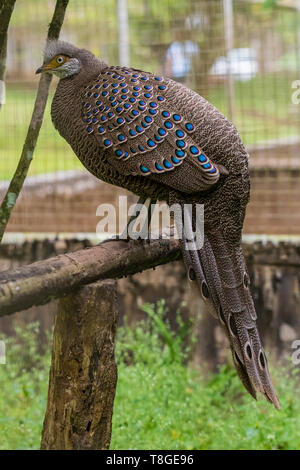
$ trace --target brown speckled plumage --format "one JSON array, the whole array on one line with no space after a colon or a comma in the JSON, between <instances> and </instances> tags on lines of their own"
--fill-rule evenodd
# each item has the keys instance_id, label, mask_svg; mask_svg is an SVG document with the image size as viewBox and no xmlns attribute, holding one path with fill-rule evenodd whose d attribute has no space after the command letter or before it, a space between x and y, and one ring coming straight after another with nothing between
<instances>
[{"instance_id":1,"label":"brown speckled plumage","mask_svg":"<svg viewBox=\"0 0 300 470\"><path fill-rule=\"evenodd\" d=\"M143 71L109 66L88 52L58 41L46 48L45 63L58 54L75 57L81 66L78 72L59 81L52 105L52 120L59 133L67 140L78 157L89 171L101 180L127 189L138 195L182 204L186 202L203 203L205 208L205 235L203 248L197 251L185 251L183 241L183 255L192 283L197 285L208 311L217 317L227 333L238 373L247 390L255 397L258 390L279 409L279 404L270 380L265 358L256 326L256 316L249 288L249 281L240 243L246 205L249 199L248 155L234 126L210 103L193 91L170 79L164 79ZM171 121L172 129L166 129L165 121ZM137 126L142 127L142 131L133 135ZM169 111L170 117L163 117L162 111ZM151 117L151 122L145 124L145 116ZM137 116L132 115L133 108L139 112ZM123 117L125 122L117 121L117 117ZM149 114L151 109L155 109L157 113ZM179 116L180 120L175 121L174 114ZM192 153L194 147L200 152ZM114 99L113 87L117 90ZM118 106L123 109L117 113Z\"/></svg>"}]
</instances>

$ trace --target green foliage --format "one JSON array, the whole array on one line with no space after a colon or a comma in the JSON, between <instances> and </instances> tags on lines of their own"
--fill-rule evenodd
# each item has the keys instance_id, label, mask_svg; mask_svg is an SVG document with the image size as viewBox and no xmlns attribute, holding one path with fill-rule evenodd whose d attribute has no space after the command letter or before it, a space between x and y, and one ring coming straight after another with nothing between
<instances>
[{"instance_id":1,"label":"green foliage","mask_svg":"<svg viewBox=\"0 0 300 470\"><path fill-rule=\"evenodd\" d=\"M39 329L39 323L32 323L25 328L15 327L16 336L8 338L0 337L5 341L6 349L6 365L0 365L0 433L1 437L0 444L0 449L38 449L46 406L46 402L50 361L50 335L47 336L44 346L48 345L45 352L40 352Z\"/></svg>"},{"instance_id":2,"label":"green foliage","mask_svg":"<svg viewBox=\"0 0 300 470\"><path fill-rule=\"evenodd\" d=\"M206 379L195 366L186 364L194 340L189 323L184 323L178 313L174 333L166 319L167 308L162 300L156 305L145 305L146 319L131 327L125 323L118 331L116 353L119 375L114 411L111 449L300 449L300 433L299 368L286 362L270 370L281 402L281 412L277 411L262 398L257 403L245 392L237 377L235 370L228 364L221 367L219 373ZM7 365L0 365L0 428L1 438L0 449L38 449L45 410L50 358L50 340L43 341L47 346L45 353L41 353L38 344L39 331L37 323L22 329L16 328L16 337L6 339Z\"/></svg>"}]
</instances>

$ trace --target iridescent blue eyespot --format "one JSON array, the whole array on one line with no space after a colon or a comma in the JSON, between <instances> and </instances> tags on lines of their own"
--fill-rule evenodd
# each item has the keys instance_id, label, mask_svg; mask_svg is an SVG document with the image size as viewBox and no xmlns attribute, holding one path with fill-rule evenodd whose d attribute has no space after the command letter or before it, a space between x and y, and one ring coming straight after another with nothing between
<instances>
[{"instance_id":1,"label":"iridescent blue eyespot","mask_svg":"<svg viewBox=\"0 0 300 470\"><path fill-rule=\"evenodd\" d=\"M123 140L124 142L126 138L123 134L119 134L118 136L118 140L122 142Z\"/></svg>"},{"instance_id":2,"label":"iridescent blue eyespot","mask_svg":"<svg viewBox=\"0 0 300 470\"><path fill-rule=\"evenodd\" d=\"M139 103L141 106L145 106L146 104L146 102L142 100L140 100Z\"/></svg>"},{"instance_id":3,"label":"iridescent blue eyespot","mask_svg":"<svg viewBox=\"0 0 300 470\"><path fill-rule=\"evenodd\" d=\"M176 131L176 136L180 138L183 138L185 135L185 133L181 130L180 129Z\"/></svg>"},{"instance_id":4,"label":"iridescent blue eyespot","mask_svg":"<svg viewBox=\"0 0 300 470\"><path fill-rule=\"evenodd\" d=\"M109 109L109 106L105 106L104 111L105 109L105 111Z\"/></svg>"},{"instance_id":5,"label":"iridescent blue eyespot","mask_svg":"<svg viewBox=\"0 0 300 470\"><path fill-rule=\"evenodd\" d=\"M166 99L164 97L160 96L157 97L158 101L163 101Z\"/></svg>"},{"instance_id":6,"label":"iridescent blue eyespot","mask_svg":"<svg viewBox=\"0 0 300 470\"><path fill-rule=\"evenodd\" d=\"M145 109L146 108L142 106L138 106L138 108L140 111L144 111Z\"/></svg>"},{"instance_id":7,"label":"iridescent blue eyespot","mask_svg":"<svg viewBox=\"0 0 300 470\"><path fill-rule=\"evenodd\" d=\"M142 127L138 126L135 127L137 128L135 128L138 133L141 133L143 131Z\"/></svg>"},{"instance_id":8,"label":"iridescent blue eyespot","mask_svg":"<svg viewBox=\"0 0 300 470\"><path fill-rule=\"evenodd\" d=\"M121 157L123 155L123 151L119 149L115 151L115 155L119 157Z\"/></svg>"},{"instance_id":9,"label":"iridescent blue eyespot","mask_svg":"<svg viewBox=\"0 0 300 470\"><path fill-rule=\"evenodd\" d=\"M136 97L140 94L138 92L134 92L131 94L135 97Z\"/></svg>"},{"instance_id":10,"label":"iridescent blue eyespot","mask_svg":"<svg viewBox=\"0 0 300 470\"><path fill-rule=\"evenodd\" d=\"M156 162L155 165L156 169L160 171L164 170L163 169L163 167Z\"/></svg>"},{"instance_id":11,"label":"iridescent blue eyespot","mask_svg":"<svg viewBox=\"0 0 300 470\"><path fill-rule=\"evenodd\" d=\"M106 83L104 85L103 83L103 88L106 88L110 85Z\"/></svg>"},{"instance_id":12,"label":"iridescent blue eyespot","mask_svg":"<svg viewBox=\"0 0 300 470\"><path fill-rule=\"evenodd\" d=\"M143 121L141 123L142 127L146 128L149 127L149 124L148 124Z\"/></svg>"},{"instance_id":13,"label":"iridescent blue eyespot","mask_svg":"<svg viewBox=\"0 0 300 470\"><path fill-rule=\"evenodd\" d=\"M88 108L92 106L88 103L85 105L87 109Z\"/></svg>"},{"instance_id":14,"label":"iridescent blue eyespot","mask_svg":"<svg viewBox=\"0 0 300 470\"><path fill-rule=\"evenodd\" d=\"M132 110L131 114L134 116L138 116L139 114L138 110L134 110L136 109Z\"/></svg>"},{"instance_id":15,"label":"iridescent blue eyespot","mask_svg":"<svg viewBox=\"0 0 300 470\"><path fill-rule=\"evenodd\" d=\"M164 125L167 129L171 129L173 127L173 123L169 121L165 121Z\"/></svg>"},{"instance_id":16,"label":"iridescent blue eyespot","mask_svg":"<svg viewBox=\"0 0 300 470\"><path fill-rule=\"evenodd\" d=\"M136 78L137 76L138 78L138 74L133 74L132 76Z\"/></svg>"},{"instance_id":17,"label":"iridescent blue eyespot","mask_svg":"<svg viewBox=\"0 0 300 470\"><path fill-rule=\"evenodd\" d=\"M133 103L137 100L136 99L131 97L130 99L129 97L129 101L132 103Z\"/></svg>"},{"instance_id":18,"label":"iridescent blue eyespot","mask_svg":"<svg viewBox=\"0 0 300 470\"><path fill-rule=\"evenodd\" d=\"M103 91L102 94L102 96L107 96L108 92L107 91Z\"/></svg>"},{"instance_id":19,"label":"iridescent blue eyespot","mask_svg":"<svg viewBox=\"0 0 300 470\"><path fill-rule=\"evenodd\" d=\"M132 106L128 103L125 103L124 106L125 109L128 109Z\"/></svg>"},{"instance_id":20,"label":"iridescent blue eyespot","mask_svg":"<svg viewBox=\"0 0 300 470\"><path fill-rule=\"evenodd\" d=\"M144 120L148 123L151 123L152 122L152 118L149 116L145 116Z\"/></svg>"},{"instance_id":21,"label":"iridescent blue eyespot","mask_svg":"<svg viewBox=\"0 0 300 470\"><path fill-rule=\"evenodd\" d=\"M203 165L203 168L207 169L211 167L211 164L209 163L207 163Z\"/></svg>"},{"instance_id":22,"label":"iridescent blue eyespot","mask_svg":"<svg viewBox=\"0 0 300 470\"><path fill-rule=\"evenodd\" d=\"M176 143L177 147L182 148L183 148L187 145L186 144L183 140L177 140Z\"/></svg>"},{"instance_id":23,"label":"iridescent blue eyespot","mask_svg":"<svg viewBox=\"0 0 300 470\"><path fill-rule=\"evenodd\" d=\"M160 85L158 88L161 90L164 90L166 87L164 85Z\"/></svg>"},{"instance_id":24,"label":"iridescent blue eyespot","mask_svg":"<svg viewBox=\"0 0 300 470\"><path fill-rule=\"evenodd\" d=\"M134 85L133 90L137 91L141 89L139 88L141 87L135 86Z\"/></svg>"},{"instance_id":25,"label":"iridescent blue eyespot","mask_svg":"<svg viewBox=\"0 0 300 470\"><path fill-rule=\"evenodd\" d=\"M155 134L154 136L155 140L159 142L162 141L162 138Z\"/></svg>"},{"instance_id":26,"label":"iridescent blue eyespot","mask_svg":"<svg viewBox=\"0 0 300 470\"><path fill-rule=\"evenodd\" d=\"M130 147L130 151L133 153L136 153L136 149L132 147Z\"/></svg>"},{"instance_id":27,"label":"iridescent blue eyespot","mask_svg":"<svg viewBox=\"0 0 300 470\"><path fill-rule=\"evenodd\" d=\"M112 93L115 93L113 94L118 93L118 91L115 87L112 91Z\"/></svg>"},{"instance_id":28,"label":"iridescent blue eyespot","mask_svg":"<svg viewBox=\"0 0 300 470\"><path fill-rule=\"evenodd\" d=\"M149 173L149 170L146 166L142 165L141 164L140 168L143 173Z\"/></svg>"},{"instance_id":29,"label":"iridescent blue eyespot","mask_svg":"<svg viewBox=\"0 0 300 470\"><path fill-rule=\"evenodd\" d=\"M145 151L144 147L142 145L138 145L138 149L142 152Z\"/></svg>"},{"instance_id":30,"label":"iridescent blue eyespot","mask_svg":"<svg viewBox=\"0 0 300 470\"><path fill-rule=\"evenodd\" d=\"M129 155L130 154L126 151L125 150L123 158L126 159Z\"/></svg>"},{"instance_id":31,"label":"iridescent blue eyespot","mask_svg":"<svg viewBox=\"0 0 300 470\"><path fill-rule=\"evenodd\" d=\"M215 168L211 168L213 169L208 172L209 173L211 174L216 173L216 169Z\"/></svg>"},{"instance_id":32,"label":"iridescent blue eyespot","mask_svg":"<svg viewBox=\"0 0 300 470\"><path fill-rule=\"evenodd\" d=\"M113 107L117 105L117 101L113 101L111 104L112 107L113 105Z\"/></svg>"},{"instance_id":33,"label":"iridescent blue eyespot","mask_svg":"<svg viewBox=\"0 0 300 470\"><path fill-rule=\"evenodd\" d=\"M151 94L150 93L146 93L143 95L147 98L150 98L151 96Z\"/></svg>"},{"instance_id":34,"label":"iridescent blue eyespot","mask_svg":"<svg viewBox=\"0 0 300 470\"><path fill-rule=\"evenodd\" d=\"M162 78L160 77L155 77L155 80L160 81L162 81Z\"/></svg>"},{"instance_id":35,"label":"iridescent blue eyespot","mask_svg":"<svg viewBox=\"0 0 300 470\"><path fill-rule=\"evenodd\" d=\"M119 85L117 83L113 83L112 86L113 87L117 87Z\"/></svg>"},{"instance_id":36,"label":"iridescent blue eyespot","mask_svg":"<svg viewBox=\"0 0 300 470\"><path fill-rule=\"evenodd\" d=\"M118 78L118 76L119 75L115 74L114 73L113 78Z\"/></svg>"},{"instance_id":37,"label":"iridescent blue eyespot","mask_svg":"<svg viewBox=\"0 0 300 470\"><path fill-rule=\"evenodd\" d=\"M166 135L166 131L162 128L160 128L158 129L158 133L161 137L162 136Z\"/></svg>"},{"instance_id":38,"label":"iridescent blue eyespot","mask_svg":"<svg viewBox=\"0 0 300 470\"><path fill-rule=\"evenodd\" d=\"M181 120L181 116L178 114L173 114L173 118L175 122L176 121L177 122Z\"/></svg>"},{"instance_id":39,"label":"iridescent blue eyespot","mask_svg":"<svg viewBox=\"0 0 300 470\"><path fill-rule=\"evenodd\" d=\"M142 75L141 80L147 80L147 77L143 76Z\"/></svg>"},{"instance_id":40,"label":"iridescent blue eyespot","mask_svg":"<svg viewBox=\"0 0 300 470\"><path fill-rule=\"evenodd\" d=\"M114 101L115 99L114 95L113 97L112 95L110 98L109 96L109 101Z\"/></svg>"},{"instance_id":41,"label":"iridescent blue eyespot","mask_svg":"<svg viewBox=\"0 0 300 470\"><path fill-rule=\"evenodd\" d=\"M207 161L207 157L203 154L202 154L198 156L198 160L202 163L206 162Z\"/></svg>"},{"instance_id":42,"label":"iridescent blue eyespot","mask_svg":"<svg viewBox=\"0 0 300 470\"><path fill-rule=\"evenodd\" d=\"M150 109L149 112L152 116L153 115L157 114L157 111L154 109Z\"/></svg>"},{"instance_id":43,"label":"iridescent blue eyespot","mask_svg":"<svg viewBox=\"0 0 300 470\"><path fill-rule=\"evenodd\" d=\"M156 145L156 144L152 139L148 139L147 144L149 147L155 147Z\"/></svg>"},{"instance_id":44,"label":"iridescent blue eyespot","mask_svg":"<svg viewBox=\"0 0 300 470\"><path fill-rule=\"evenodd\" d=\"M171 114L167 111L162 111L162 116L165 117L169 117L170 115Z\"/></svg>"},{"instance_id":45,"label":"iridescent blue eyespot","mask_svg":"<svg viewBox=\"0 0 300 470\"><path fill-rule=\"evenodd\" d=\"M97 106L101 105L101 101L97 100L99 101L96 101L96 105L99 105Z\"/></svg>"},{"instance_id":46,"label":"iridescent blue eyespot","mask_svg":"<svg viewBox=\"0 0 300 470\"><path fill-rule=\"evenodd\" d=\"M110 118L114 116L114 113L113 112L109 112L108 115L109 119Z\"/></svg>"},{"instance_id":47,"label":"iridescent blue eyespot","mask_svg":"<svg viewBox=\"0 0 300 470\"><path fill-rule=\"evenodd\" d=\"M171 156L171 160L172 160L174 164L176 164L181 163L179 162L182 161L177 158L173 156Z\"/></svg>"},{"instance_id":48,"label":"iridescent blue eyespot","mask_svg":"<svg viewBox=\"0 0 300 470\"><path fill-rule=\"evenodd\" d=\"M128 93L128 89L126 88L122 88L121 91L123 93Z\"/></svg>"},{"instance_id":49,"label":"iridescent blue eyespot","mask_svg":"<svg viewBox=\"0 0 300 470\"><path fill-rule=\"evenodd\" d=\"M122 113L123 108L120 106L119 106L116 108L116 112L120 113L121 111Z\"/></svg>"},{"instance_id":50,"label":"iridescent blue eyespot","mask_svg":"<svg viewBox=\"0 0 300 470\"><path fill-rule=\"evenodd\" d=\"M104 133L105 132L105 128L101 126L99 127L98 128L98 132L100 133Z\"/></svg>"},{"instance_id":51,"label":"iridescent blue eyespot","mask_svg":"<svg viewBox=\"0 0 300 470\"><path fill-rule=\"evenodd\" d=\"M164 159L163 163L166 168L168 168L168 169L173 167L173 166L169 161L165 160Z\"/></svg>"},{"instance_id":52,"label":"iridescent blue eyespot","mask_svg":"<svg viewBox=\"0 0 300 470\"><path fill-rule=\"evenodd\" d=\"M127 98L127 95L122 94L121 97L123 100Z\"/></svg>"},{"instance_id":53,"label":"iridescent blue eyespot","mask_svg":"<svg viewBox=\"0 0 300 470\"><path fill-rule=\"evenodd\" d=\"M89 117L93 114L90 112L89 112L87 113L87 117Z\"/></svg>"},{"instance_id":54,"label":"iridescent blue eyespot","mask_svg":"<svg viewBox=\"0 0 300 470\"><path fill-rule=\"evenodd\" d=\"M152 108L156 108L157 107L157 103L153 102L150 102L150 107Z\"/></svg>"},{"instance_id":55,"label":"iridescent blue eyespot","mask_svg":"<svg viewBox=\"0 0 300 470\"><path fill-rule=\"evenodd\" d=\"M94 123L98 122L97 118L95 117L93 117L92 122Z\"/></svg>"},{"instance_id":56,"label":"iridescent blue eyespot","mask_svg":"<svg viewBox=\"0 0 300 470\"><path fill-rule=\"evenodd\" d=\"M131 78L131 82L137 82L137 79L133 78L132 80Z\"/></svg>"},{"instance_id":57,"label":"iridescent blue eyespot","mask_svg":"<svg viewBox=\"0 0 300 470\"><path fill-rule=\"evenodd\" d=\"M136 136L137 135L135 131L132 129L131 130L130 128L129 133L131 136Z\"/></svg>"},{"instance_id":58,"label":"iridescent blue eyespot","mask_svg":"<svg viewBox=\"0 0 300 470\"><path fill-rule=\"evenodd\" d=\"M91 96L92 94L93 93L89 92L88 91L87 96Z\"/></svg>"},{"instance_id":59,"label":"iridescent blue eyespot","mask_svg":"<svg viewBox=\"0 0 300 470\"><path fill-rule=\"evenodd\" d=\"M98 93L94 93L94 97L97 98L98 98L99 94Z\"/></svg>"},{"instance_id":60,"label":"iridescent blue eyespot","mask_svg":"<svg viewBox=\"0 0 300 470\"><path fill-rule=\"evenodd\" d=\"M183 158L185 156L185 152L182 150L177 149L176 148L175 153L178 158Z\"/></svg>"},{"instance_id":61,"label":"iridescent blue eyespot","mask_svg":"<svg viewBox=\"0 0 300 470\"><path fill-rule=\"evenodd\" d=\"M94 87L97 89L101 88L100 87L100 84L98 84Z\"/></svg>"},{"instance_id":62,"label":"iridescent blue eyespot","mask_svg":"<svg viewBox=\"0 0 300 470\"><path fill-rule=\"evenodd\" d=\"M106 139L104 140L104 144L107 148L107 146L111 145L111 141L108 139Z\"/></svg>"},{"instance_id":63,"label":"iridescent blue eyespot","mask_svg":"<svg viewBox=\"0 0 300 470\"><path fill-rule=\"evenodd\" d=\"M104 115L101 116L101 121L103 121L103 122L107 120L106 116Z\"/></svg>"},{"instance_id":64,"label":"iridescent blue eyespot","mask_svg":"<svg viewBox=\"0 0 300 470\"><path fill-rule=\"evenodd\" d=\"M151 89L151 86L150 85L146 85L145 84L144 89L149 90Z\"/></svg>"},{"instance_id":65,"label":"iridescent blue eyespot","mask_svg":"<svg viewBox=\"0 0 300 470\"><path fill-rule=\"evenodd\" d=\"M87 118L86 121L87 123L91 123L91 118Z\"/></svg>"},{"instance_id":66,"label":"iridescent blue eyespot","mask_svg":"<svg viewBox=\"0 0 300 470\"><path fill-rule=\"evenodd\" d=\"M199 153L199 149L195 146L191 146L190 148L190 152L194 155L198 155Z\"/></svg>"},{"instance_id":67,"label":"iridescent blue eyespot","mask_svg":"<svg viewBox=\"0 0 300 470\"><path fill-rule=\"evenodd\" d=\"M185 128L188 129L186 130L190 132L191 131L195 128L194 127L192 123L186 123Z\"/></svg>"},{"instance_id":68,"label":"iridescent blue eyespot","mask_svg":"<svg viewBox=\"0 0 300 470\"><path fill-rule=\"evenodd\" d=\"M119 124L122 124L124 121L125 120L121 117L120 116L117 120L118 125Z\"/></svg>"},{"instance_id":69,"label":"iridescent blue eyespot","mask_svg":"<svg viewBox=\"0 0 300 470\"><path fill-rule=\"evenodd\" d=\"M125 83L120 83L119 86L121 87L125 87ZM119 77L119 79L122 79L122 77ZM123 91L123 90L122 89L122 91Z\"/></svg>"},{"instance_id":70,"label":"iridescent blue eyespot","mask_svg":"<svg viewBox=\"0 0 300 470\"><path fill-rule=\"evenodd\" d=\"M109 131L110 130L114 129L113 128L113 127L110 123L108 126Z\"/></svg>"}]
</instances>

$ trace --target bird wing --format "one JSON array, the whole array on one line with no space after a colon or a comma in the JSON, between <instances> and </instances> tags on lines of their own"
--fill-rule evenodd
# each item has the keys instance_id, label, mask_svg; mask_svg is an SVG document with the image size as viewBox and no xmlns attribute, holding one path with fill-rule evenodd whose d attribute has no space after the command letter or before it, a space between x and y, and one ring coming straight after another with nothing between
<instances>
[{"instance_id":1,"label":"bird wing","mask_svg":"<svg viewBox=\"0 0 300 470\"><path fill-rule=\"evenodd\" d=\"M170 80L148 73L133 69L118 67L107 67L94 80L85 87L82 93L82 118L86 125L86 132L96 139L99 146L103 149L108 162L123 174L149 176L155 179L159 179L161 175L173 171L180 166L184 166L184 173L189 175L188 181L181 181L181 171L176 172L177 178L164 178L172 187L172 180L176 188L186 192L200 191L209 187L218 181L221 173L226 173L223 167L215 163L209 158L195 141L193 136L197 129L197 125L192 121L187 121L168 98L168 87Z\"/></svg>"}]
</instances>

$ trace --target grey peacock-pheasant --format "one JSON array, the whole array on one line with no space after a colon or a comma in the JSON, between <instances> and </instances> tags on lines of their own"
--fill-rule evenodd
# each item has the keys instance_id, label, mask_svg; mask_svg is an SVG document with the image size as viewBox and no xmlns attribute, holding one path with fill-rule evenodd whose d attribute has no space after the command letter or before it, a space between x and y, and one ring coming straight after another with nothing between
<instances>
[{"instance_id":1,"label":"grey peacock-pheasant","mask_svg":"<svg viewBox=\"0 0 300 470\"><path fill-rule=\"evenodd\" d=\"M71 146L75 153L87 169L98 178L111 184L123 187L142 197L184 205L185 203L204 204L204 243L201 249L193 250L187 249L185 238L180 242L190 282L196 286L207 310L217 318L227 333L237 371L246 389L255 399L257 390L279 409L279 403L270 379L266 360L256 325L256 314L249 287L249 279L241 247L241 236L246 206L248 202L250 189L248 167L248 156L235 127L211 104L195 92L172 80L139 70L118 66L109 66L90 52L62 41L49 41L46 46L43 65L35 73L52 72L60 78L52 104L52 119L55 127Z\"/></svg>"}]
</instances>

